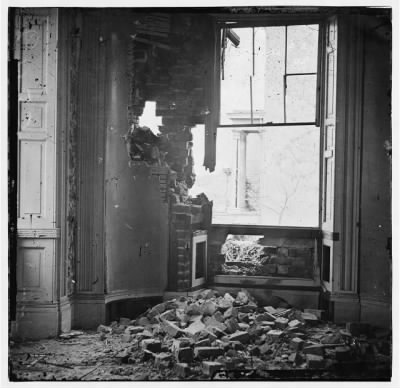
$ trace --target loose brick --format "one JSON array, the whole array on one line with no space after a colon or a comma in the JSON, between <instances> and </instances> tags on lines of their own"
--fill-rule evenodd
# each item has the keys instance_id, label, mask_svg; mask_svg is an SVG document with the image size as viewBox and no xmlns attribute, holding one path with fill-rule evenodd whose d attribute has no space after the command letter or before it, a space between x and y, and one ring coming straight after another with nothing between
<instances>
[{"instance_id":1,"label":"loose brick","mask_svg":"<svg viewBox=\"0 0 400 388\"><path fill-rule=\"evenodd\" d=\"M224 313L224 318L226 319L232 317L237 318L238 316L238 309L235 307L229 307Z\"/></svg>"},{"instance_id":2,"label":"loose brick","mask_svg":"<svg viewBox=\"0 0 400 388\"><path fill-rule=\"evenodd\" d=\"M320 342L323 344L340 344L342 339L342 337L340 333L332 333L334 334L330 334L323 337Z\"/></svg>"},{"instance_id":3,"label":"loose brick","mask_svg":"<svg viewBox=\"0 0 400 388\"><path fill-rule=\"evenodd\" d=\"M239 327L237 319L233 318L228 318L230 319L225 320L226 329L228 333L233 333L240 329L239 328Z\"/></svg>"},{"instance_id":4,"label":"loose brick","mask_svg":"<svg viewBox=\"0 0 400 388\"><path fill-rule=\"evenodd\" d=\"M154 363L155 367L162 368L167 368L170 366L172 359L172 355L169 353L158 353L160 354L156 354L154 358Z\"/></svg>"},{"instance_id":5,"label":"loose brick","mask_svg":"<svg viewBox=\"0 0 400 388\"><path fill-rule=\"evenodd\" d=\"M132 335L143 332L144 331L144 327L142 326L127 326L125 329L125 333L132 334Z\"/></svg>"},{"instance_id":6,"label":"loose brick","mask_svg":"<svg viewBox=\"0 0 400 388\"><path fill-rule=\"evenodd\" d=\"M233 341L229 341L229 346L236 351L244 350L245 348L244 344L242 342L235 340L231 340Z\"/></svg>"},{"instance_id":7,"label":"loose brick","mask_svg":"<svg viewBox=\"0 0 400 388\"><path fill-rule=\"evenodd\" d=\"M161 327L163 331L172 337L176 337L178 334L182 333L182 330L177 326L173 323L169 321L166 320L162 322Z\"/></svg>"},{"instance_id":8,"label":"loose brick","mask_svg":"<svg viewBox=\"0 0 400 388\"><path fill-rule=\"evenodd\" d=\"M306 354L310 354L314 355L323 356L324 354L324 347L321 345L312 345L310 346L304 346L303 349L303 353Z\"/></svg>"},{"instance_id":9,"label":"loose brick","mask_svg":"<svg viewBox=\"0 0 400 388\"><path fill-rule=\"evenodd\" d=\"M121 341L126 343L127 342L131 342L133 340L133 336L131 334L125 333L121 336Z\"/></svg>"},{"instance_id":10,"label":"loose brick","mask_svg":"<svg viewBox=\"0 0 400 388\"><path fill-rule=\"evenodd\" d=\"M177 318L175 310L174 310L171 309L166 311L161 314L160 313L160 318L169 321L173 321Z\"/></svg>"},{"instance_id":11,"label":"loose brick","mask_svg":"<svg viewBox=\"0 0 400 388\"><path fill-rule=\"evenodd\" d=\"M264 327L260 325L256 324L249 327L248 332L250 336L252 338L261 336L264 331L265 333Z\"/></svg>"},{"instance_id":12,"label":"loose brick","mask_svg":"<svg viewBox=\"0 0 400 388\"><path fill-rule=\"evenodd\" d=\"M307 354L306 357L307 364L308 368L313 369L317 369L324 368L325 364L324 358L321 356L313 354Z\"/></svg>"},{"instance_id":13,"label":"loose brick","mask_svg":"<svg viewBox=\"0 0 400 388\"><path fill-rule=\"evenodd\" d=\"M175 366L175 371L178 377L185 378L190 374L190 368L188 364L186 363L177 363Z\"/></svg>"},{"instance_id":14,"label":"loose brick","mask_svg":"<svg viewBox=\"0 0 400 388\"><path fill-rule=\"evenodd\" d=\"M200 332L206 328L204 327L206 327L204 323L198 320L189 325L187 328L183 329L183 333L184 332L190 335L194 335Z\"/></svg>"},{"instance_id":15,"label":"loose brick","mask_svg":"<svg viewBox=\"0 0 400 388\"><path fill-rule=\"evenodd\" d=\"M206 301L200 306L200 310L203 315L212 316L217 310L217 306L213 301L209 300Z\"/></svg>"},{"instance_id":16,"label":"loose brick","mask_svg":"<svg viewBox=\"0 0 400 388\"><path fill-rule=\"evenodd\" d=\"M238 341L244 344L246 344L249 342L250 338L250 336L248 332L243 331L239 331L239 332L234 333L229 336L229 340L232 341Z\"/></svg>"},{"instance_id":17,"label":"loose brick","mask_svg":"<svg viewBox=\"0 0 400 388\"><path fill-rule=\"evenodd\" d=\"M291 328L293 328L301 326L301 322L299 320L295 319L293 321L292 319L289 323L288 321L288 326Z\"/></svg>"},{"instance_id":18,"label":"loose brick","mask_svg":"<svg viewBox=\"0 0 400 388\"><path fill-rule=\"evenodd\" d=\"M289 355L288 360L289 362L294 363L297 365L299 365L304 362L303 358L300 353L296 352L294 352Z\"/></svg>"},{"instance_id":19,"label":"loose brick","mask_svg":"<svg viewBox=\"0 0 400 388\"><path fill-rule=\"evenodd\" d=\"M235 300L234 303L237 303L239 305L243 305L248 303L249 301L249 297L247 292L243 291L239 291Z\"/></svg>"},{"instance_id":20,"label":"loose brick","mask_svg":"<svg viewBox=\"0 0 400 388\"><path fill-rule=\"evenodd\" d=\"M304 340L300 339L302 338L294 337L296 338L291 339L290 346L295 350L301 350L303 348L304 344Z\"/></svg>"},{"instance_id":21,"label":"loose brick","mask_svg":"<svg viewBox=\"0 0 400 388\"><path fill-rule=\"evenodd\" d=\"M288 319L283 317L280 317L275 320L275 327L278 329L285 329L288 325Z\"/></svg>"},{"instance_id":22,"label":"loose brick","mask_svg":"<svg viewBox=\"0 0 400 388\"><path fill-rule=\"evenodd\" d=\"M225 320L223 315L220 311L216 311L216 312L213 316L214 319L220 322L224 322L224 320Z\"/></svg>"},{"instance_id":23,"label":"loose brick","mask_svg":"<svg viewBox=\"0 0 400 388\"><path fill-rule=\"evenodd\" d=\"M193 304L188 304L185 309L184 312L188 315L192 316L193 315L201 315L201 309L198 303L191 303Z\"/></svg>"},{"instance_id":24,"label":"loose brick","mask_svg":"<svg viewBox=\"0 0 400 388\"><path fill-rule=\"evenodd\" d=\"M141 326L146 326L150 325L150 323L149 319L145 317L142 317L140 318L135 321L136 325Z\"/></svg>"},{"instance_id":25,"label":"loose brick","mask_svg":"<svg viewBox=\"0 0 400 388\"><path fill-rule=\"evenodd\" d=\"M141 341L141 346L143 350L147 350L151 352L156 353L161 352L161 343L159 340L151 339L145 339Z\"/></svg>"},{"instance_id":26,"label":"loose brick","mask_svg":"<svg viewBox=\"0 0 400 388\"><path fill-rule=\"evenodd\" d=\"M284 333L280 330L270 330L267 334L268 338L275 341L279 339L283 334Z\"/></svg>"},{"instance_id":27,"label":"loose brick","mask_svg":"<svg viewBox=\"0 0 400 388\"><path fill-rule=\"evenodd\" d=\"M102 333L110 333L112 332L112 328L101 324L97 327L97 332Z\"/></svg>"},{"instance_id":28,"label":"loose brick","mask_svg":"<svg viewBox=\"0 0 400 388\"><path fill-rule=\"evenodd\" d=\"M208 358L215 358L223 354L223 350L221 348L213 347L195 347L194 350L194 357L201 359Z\"/></svg>"},{"instance_id":29,"label":"loose brick","mask_svg":"<svg viewBox=\"0 0 400 388\"><path fill-rule=\"evenodd\" d=\"M187 338L180 338L178 339L174 339L172 343L170 348L173 353L177 350L181 348L189 347L191 345L191 341Z\"/></svg>"},{"instance_id":30,"label":"loose brick","mask_svg":"<svg viewBox=\"0 0 400 388\"><path fill-rule=\"evenodd\" d=\"M195 345L197 347L202 347L211 346L211 342L209 338L206 338L196 342Z\"/></svg>"},{"instance_id":31,"label":"loose brick","mask_svg":"<svg viewBox=\"0 0 400 388\"><path fill-rule=\"evenodd\" d=\"M257 307L255 304L249 303L249 304L242 306L238 307L239 314L240 313L251 313L255 311L256 311Z\"/></svg>"},{"instance_id":32,"label":"loose brick","mask_svg":"<svg viewBox=\"0 0 400 388\"><path fill-rule=\"evenodd\" d=\"M311 313L303 313L305 312L301 313L301 319L305 321L307 324L316 325L314 324L318 323L318 319L316 315Z\"/></svg>"},{"instance_id":33,"label":"loose brick","mask_svg":"<svg viewBox=\"0 0 400 388\"><path fill-rule=\"evenodd\" d=\"M151 320L153 318L158 315L159 315L165 311L166 311L168 305L165 301L165 303L161 303L153 307L147 314L147 318Z\"/></svg>"},{"instance_id":34,"label":"loose brick","mask_svg":"<svg viewBox=\"0 0 400 388\"><path fill-rule=\"evenodd\" d=\"M153 360L155 356L155 353L152 352L146 349L145 349L143 353L143 361Z\"/></svg>"},{"instance_id":35,"label":"loose brick","mask_svg":"<svg viewBox=\"0 0 400 388\"><path fill-rule=\"evenodd\" d=\"M223 369L223 364L222 364L218 362L207 361L203 361L202 364L202 370L203 374L204 374L211 377L214 376L215 373L222 369Z\"/></svg>"},{"instance_id":36,"label":"loose brick","mask_svg":"<svg viewBox=\"0 0 400 388\"><path fill-rule=\"evenodd\" d=\"M260 354L265 354L271 350L271 346L268 344L264 344L260 346L259 347Z\"/></svg>"},{"instance_id":37,"label":"loose brick","mask_svg":"<svg viewBox=\"0 0 400 388\"><path fill-rule=\"evenodd\" d=\"M309 313L315 315L320 321L323 318L324 310L316 309L304 309L304 313Z\"/></svg>"},{"instance_id":38,"label":"loose brick","mask_svg":"<svg viewBox=\"0 0 400 388\"><path fill-rule=\"evenodd\" d=\"M181 362L189 362L189 363L193 361L194 353L192 348L190 347L186 347L178 349L174 352L174 354L176 361Z\"/></svg>"},{"instance_id":39,"label":"loose brick","mask_svg":"<svg viewBox=\"0 0 400 388\"><path fill-rule=\"evenodd\" d=\"M265 306L263 307L266 312L272 314L278 313L277 312L277 310L272 306Z\"/></svg>"},{"instance_id":40,"label":"loose brick","mask_svg":"<svg viewBox=\"0 0 400 388\"><path fill-rule=\"evenodd\" d=\"M226 330L226 326L224 323L220 322L213 317L207 317L204 319L204 323L207 328L217 328L220 330L224 331Z\"/></svg>"},{"instance_id":41,"label":"loose brick","mask_svg":"<svg viewBox=\"0 0 400 388\"><path fill-rule=\"evenodd\" d=\"M231 307L233 302L228 300L224 298L222 298L217 302L217 306L219 310L224 311L225 311Z\"/></svg>"},{"instance_id":42,"label":"loose brick","mask_svg":"<svg viewBox=\"0 0 400 388\"><path fill-rule=\"evenodd\" d=\"M272 319L270 318L272 318L270 314L266 314L266 313L264 314L260 314L256 316L255 320L257 323L266 322L274 322L270 320Z\"/></svg>"},{"instance_id":43,"label":"loose brick","mask_svg":"<svg viewBox=\"0 0 400 388\"><path fill-rule=\"evenodd\" d=\"M238 315L238 319L241 323L242 322L248 323L250 320L249 314L247 313L240 313L239 311Z\"/></svg>"},{"instance_id":44,"label":"loose brick","mask_svg":"<svg viewBox=\"0 0 400 388\"><path fill-rule=\"evenodd\" d=\"M222 362L224 366L224 370L225 369L229 371L229 370L233 370L237 369L237 361L230 357L226 357Z\"/></svg>"}]
</instances>

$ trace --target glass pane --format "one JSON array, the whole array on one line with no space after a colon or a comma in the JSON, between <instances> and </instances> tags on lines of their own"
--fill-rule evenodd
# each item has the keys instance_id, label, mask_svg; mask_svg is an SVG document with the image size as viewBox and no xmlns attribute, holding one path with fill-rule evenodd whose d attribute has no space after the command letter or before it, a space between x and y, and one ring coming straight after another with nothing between
<instances>
[{"instance_id":1,"label":"glass pane","mask_svg":"<svg viewBox=\"0 0 400 388\"><path fill-rule=\"evenodd\" d=\"M253 108L253 123L276 122L283 122L283 97L284 53L284 42L285 36L284 27L256 27L254 31L254 57L253 53L253 28L237 28L231 30L240 37L240 42L237 48L227 38L224 56L221 85L220 124L251 124L251 104Z\"/></svg>"},{"instance_id":2,"label":"glass pane","mask_svg":"<svg viewBox=\"0 0 400 388\"><path fill-rule=\"evenodd\" d=\"M232 29L240 38L239 46L235 47L229 40L226 41L225 56L221 73L221 98L221 123L226 124L230 124L232 115L246 114L249 118L250 106L250 75L252 75L252 28Z\"/></svg>"},{"instance_id":3,"label":"glass pane","mask_svg":"<svg viewBox=\"0 0 400 388\"><path fill-rule=\"evenodd\" d=\"M285 74L316 73L317 69L318 45L318 25L302 25L298 26L288 26L245 28L230 29L241 39L237 47L227 38L222 69L223 77L221 81L221 110L220 122L225 125L234 124L285 123ZM287 79L289 84L287 91L289 95L286 101L290 105L287 109L286 122L292 122L315 121L315 100L316 90L314 85L316 77L306 79ZM254 51L253 48L253 29L254 31Z\"/></svg>"},{"instance_id":4,"label":"glass pane","mask_svg":"<svg viewBox=\"0 0 400 388\"><path fill-rule=\"evenodd\" d=\"M284 122L284 85L285 63L285 27L271 27L265 28L266 40L266 54L265 63L266 69L265 86L266 90L265 97L265 113L264 122Z\"/></svg>"},{"instance_id":5,"label":"glass pane","mask_svg":"<svg viewBox=\"0 0 400 388\"><path fill-rule=\"evenodd\" d=\"M286 82L287 86L286 91L286 122L312 122L315 120L316 104L316 75L303 75L299 76L287 76Z\"/></svg>"},{"instance_id":6,"label":"glass pane","mask_svg":"<svg viewBox=\"0 0 400 388\"><path fill-rule=\"evenodd\" d=\"M296 26L287 26L287 74L294 73L317 73L318 36L318 25L296 25Z\"/></svg>"},{"instance_id":7,"label":"glass pane","mask_svg":"<svg viewBox=\"0 0 400 388\"><path fill-rule=\"evenodd\" d=\"M190 193L195 195L203 191L213 203L213 214L212 223L217 224L248 224L257 225L318 227L319 187L319 128L312 126L302 126L300 127L247 128L219 128L217 135L217 160L215 172L209 173L200 167L196 169L196 182ZM196 149L197 139L202 140L201 128L195 128L193 141Z\"/></svg>"}]
</instances>

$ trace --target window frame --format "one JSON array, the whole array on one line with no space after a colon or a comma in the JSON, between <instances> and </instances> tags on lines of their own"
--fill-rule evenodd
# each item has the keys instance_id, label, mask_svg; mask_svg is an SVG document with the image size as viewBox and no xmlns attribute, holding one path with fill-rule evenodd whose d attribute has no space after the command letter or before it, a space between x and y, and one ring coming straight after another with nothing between
<instances>
[{"instance_id":1,"label":"window frame","mask_svg":"<svg viewBox=\"0 0 400 388\"><path fill-rule=\"evenodd\" d=\"M323 48L324 34L327 17L320 14L310 15L301 14L280 16L274 15L261 16L257 15L219 15L214 15L214 70L211 80L211 93L209 97L211 109L205 123L205 156L204 165L210 172L214 171L216 163L216 140L218 131L227 128L278 127L298 127L307 125L319 127L320 135L319 170L318 209L318 225L314 227L270 225L221 224L212 223L212 228L231 228L256 232L260 232L268 230L313 231L314 237L319 237L321 228L322 191L322 161L321 157L323 136L321 119L324 103L322 75L324 67L323 61L324 57ZM221 42L223 28L241 28L304 25L318 24L319 28L318 37L316 95L316 111L315 122L278 123L234 124L220 124L221 72Z\"/></svg>"}]
</instances>

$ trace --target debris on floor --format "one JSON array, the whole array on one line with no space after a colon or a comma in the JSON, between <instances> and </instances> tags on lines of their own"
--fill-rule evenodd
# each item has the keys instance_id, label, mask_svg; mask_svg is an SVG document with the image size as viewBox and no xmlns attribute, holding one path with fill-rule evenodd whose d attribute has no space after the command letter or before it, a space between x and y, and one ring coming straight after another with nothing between
<instances>
[{"instance_id":1,"label":"debris on floor","mask_svg":"<svg viewBox=\"0 0 400 388\"><path fill-rule=\"evenodd\" d=\"M56 339L15 343L10 348L10 380L42 380L239 380L307 380L311 379L332 380L391 380L391 332L358 322L350 322L343 326L321 321L319 311L258 305L255 299L245 290L239 291L235 297L230 294L220 295L215 290L205 290L196 297L181 297L158 304L133 320L123 317L107 326L100 324L96 332L84 332L75 330L61 335Z\"/></svg>"}]
</instances>

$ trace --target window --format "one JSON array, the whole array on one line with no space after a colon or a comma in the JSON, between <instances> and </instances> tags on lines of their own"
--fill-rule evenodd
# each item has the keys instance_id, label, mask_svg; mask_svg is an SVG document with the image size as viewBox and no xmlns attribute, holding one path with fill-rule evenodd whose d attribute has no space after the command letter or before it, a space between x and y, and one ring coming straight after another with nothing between
<instances>
[{"instance_id":1,"label":"window","mask_svg":"<svg viewBox=\"0 0 400 388\"><path fill-rule=\"evenodd\" d=\"M197 183L213 202L213 224L314 227L319 225L320 130L318 120L318 70L319 24L315 23L266 26L238 26L224 23L220 27L220 48L219 67L220 71L216 145L216 161L215 170L212 174L200 173L197 178Z\"/></svg>"}]
</instances>

